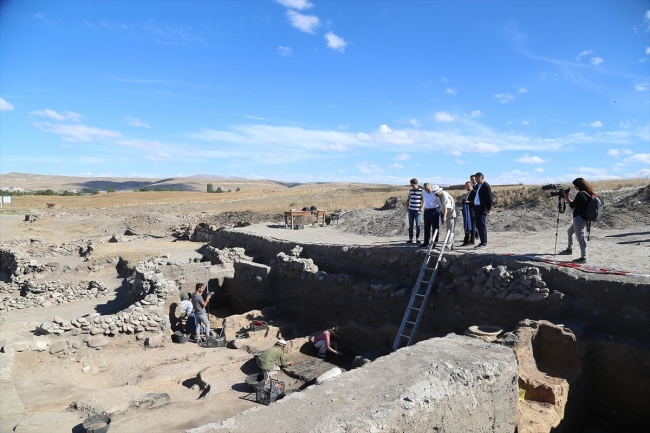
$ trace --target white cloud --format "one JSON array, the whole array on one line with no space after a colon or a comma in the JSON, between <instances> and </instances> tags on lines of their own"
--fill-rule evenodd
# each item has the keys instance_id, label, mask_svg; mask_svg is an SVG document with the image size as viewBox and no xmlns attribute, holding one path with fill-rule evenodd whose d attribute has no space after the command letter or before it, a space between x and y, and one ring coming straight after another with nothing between
<instances>
[{"instance_id":1,"label":"white cloud","mask_svg":"<svg viewBox=\"0 0 650 433\"><path fill-rule=\"evenodd\" d=\"M635 154L629 157L624 159L623 162L628 164L633 163L639 163L650 164L650 153L645 153L647 154Z\"/></svg>"},{"instance_id":2,"label":"white cloud","mask_svg":"<svg viewBox=\"0 0 650 433\"><path fill-rule=\"evenodd\" d=\"M446 112L436 112L434 116L435 121L438 122L452 122L454 121L454 117L450 114Z\"/></svg>"},{"instance_id":3,"label":"white cloud","mask_svg":"<svg viewBox=\"0 0 650 433\"><path fill-rule=\"evenodd\" d=\"M635 90L643 92L648 90L648 84L644 83L640 83L635 85Z\"/></svg>"},{"instance_id":4,"label":"white cloud","mask_svg":"<svg viewBox=\"0 0 650 433\"><path fill-rule=\"evenodd\" d=\"M351 149L348 146L343 144L337 143L338 144L334 144L324 145L319 148L320 150L327 151L343 152Z\"/></svg>"},{"instance_id":5,"label":"white cloud","mask_svg":"<svg viewBox=\"0 0 650 433\"><path fill-rule=\"evenodd\" d=\"M419 127L421 126L417 119L413 118L409 120L409 124L410 124L415 127Z\"/></svg>"},{"instance_id":6,"label":"white cloud","mask_svg":"<svg viewBox=\"0 0 650 433\"><path fill-rule=\"evenodd\" d=\"M399 154L394 157L395 160L406 161L410 159L412 157L408 154Z\"/></svg>"},{"instance_id":7,"label":"white cloud","mask_svg":"<svg viewBox=\"0 0 650 433\"><path fill-rule=\"evenodd\" d=\"M288 8L296 9L299 10L308 9L312 7L314 5L307 0L274 0L278 3Z\"/></svg>"},{"instance_id":8,"label":"white cloud","mask_svg":"<svg viewBox=\"0 0 650 433\"><path fill-rule=\"evenodd\" d=\"M519 87L518 89L518 93L526 93L528 92L527 88L523 87Z\"/></svg>"},{"instance_id":9,"label":"white cloud","mask_svg":"<svg viewBox=\"0 0 650 433\"><path fill-rule=\"evenodd\" d=\"M645 53L646 54L650 54L650 46L646 48Z\"/></svg>"},{"instance_id":10,"label":"white cloud","mask_svg":"<svg viewBox=\"0 0 650 433\"><path fill-rule=\"evenodd\" d=\"M441 80L444 83L448 83L449 81L450 80L446 77L442 77Z\"/></svg>"},{"instance_id":11,"label":"white cloud","mask_svg":"<svg viewBox=\"0 0 650 433\"><path fill-rule=\"evenodd\" d=\"M619 127L623 129L629 129L631 125L629 120L627 120L619 122Z\"/></svg>"},{"instance_id":12,"label":"white cloud","mask_svg":"<svg viewBox=\"0 0 650 433\"><path fill-rule=\"evenodd\" d=\"M293 49L289 47L282 46L278 46L277 51L282 57L292 56Z\"/></svg>"},{"instance_id":13,"label":"white cloud","mask_svg":"<svg viewBox=\"0 0 650 433\"><path fill-rule=\"evenodd\" d=\"M529 125L530 123L531 122L527 120L523 120L522 123L524 125Z\"/></svg>"},{"instance_id":14,"label":"white cloud","mask_svg":"<svg viewBox=\"0 0 650 433\"><path fill-rule=\"evenodd\" d=\"M601 122L599 120L589 123L587 122L579 124L582 126L587 126L595 128L598 128L603 126L602 122Z\"/></svg>"},{"instance_id":15,"label":"white cloud","mask_svg":"<svg viewBox=\"0 0 650 433\"><path fill-rule=\"evenodd\" d=\"M74 112L66 111L59 113L53 110L45 109L46 110L33 111L28 114L47 117L60 121L70 120L75 121L79 121L84 117L79 114Z\"/></svg>"},{"instance_id":16,"label":"white cloud","mask_svg":"<svg viewBox=\"0 0 650 433\"><path fill-rule=\"evenodd\" d=\"M359 171L360 172L364 174L374 174L383 172L383 171L379 166L372 164L370 164L365 161L358 163L356 165Z\"/></svg>"},{"instance_id":17,"label":"white cloud","mask_svg":"<svg viewBox=\"0 0 650 433\"><path fill-rule=\"evenodd\" d=\"M80 124L54 124L46 122L41 123L35 123L36 127L42 130L53 134L60 135L62 140L70 142L91 142L97 139L117 138L122 137L122 133L118 131L109 130L92 127Z\"/></svg>"},{"instance_id":18,"label":"white cloud","mask_svg":"<svg viewBox=\"0 0 650 433\"><path fill-rule=\"evenodd\" d=\"M545 169L541 167L537 167L535 170L535 172L541 173L546 171L545 170Z\"/></svg>"},{"instance_id":19,"label":"white cloud","mask_svg":"<svg viewBox=\"0 0 650 433\"><path fill-rule=\"evenodd\" d=\"M472 153L492 153L499 152L501 149L497 145L489 143L481 142L469 144L467 150Z\"/></svg>"},{"instance_id":20,"label":"white cloud","mask_svg":"<svg viewBox=\"0 0 650 433\"><path fill-rule=\"evenodd\" d=\"M526 164L540 164L545 162L543 159L537 156L530 156L526 154L522 156L514 160L514 161Z\"/></svg>"},{"instance_id":21,"label":"white cloud","mask_svg":"<svg viewBox=\"0 0 650 433\"><path fill-rule=\"evenodd\" d=\"M146 155L142 156L142 158L156 162L163 162L167 160L171 157L171 155L167 153L158 153L160 154L150 155Z\"/></svg>"},{"instance_id":22,"label":"white cloud","mask_svg":"<svg viewBox=\"0 0 650 433\"><path fill-rule=\"evenodd\" d=\"M592 50L584 50L577 56L576 61L579 61L581 57L588 55L592 53Z\"/></svg>"},{"instance_id":23,"label":"white cloud","mask_svg":"<svg viewBox=\"0 0 650 433\"><path fill-rule=\"evenodd\" d=\"M14 110L14 106L13 105L2 98L0 98L0 111L12 111Z\"/></svg>"},{"instance_id":24,"label":"white cloud","mask_svg":"<svg viewBox=\"0 0 650 433\"><path fill-rule=\"evenodd\" d=\"M632 150L628 149L620 149L612 148L607 150L607 155L617 157L621 155L630 155L634 153Z\"/></svg>"},{"instance_id":25,"label":"white cloud","mask_svg":"<svg viewBox=\"0 0 650 433\"><path fill-rule=\"evenodd\" d=\"M392 133L392 130L385 124L381 124L379 128L379 132L383 134L387 134Z\"/></svg>"},{"instance_id":26,"label":"white cloud","mask_svg":"<svg viewBox=\"0 0 650 433\"><path fill-rule=\"evenodd\" d=\"M508 93L503 93L499 94L495 94L494 97L494 98L498 99L501 103L508 103L513 101L514 100L514 96L512 94Z\"/></svg>"},{"instance_id":27,"label":"white cloud","mask_svg":"<svg viewBox=\"0 0 650 433\"><path fill-rule=\"evenodd\" d=\"M292 26L304 32L309 33L314 33L314 31L320 24L319 18L313 15L304 15L299 13L292 10L287 10L286 14L289 19Z\"/></svg>"},{"instance_id":28,"label":"white cloud","mask_svg":"<svg viewBox=\"0 0 650 433\"><path fill-rule=\"evenodd\" d=\"M476 118L484 117L484 114L479 110L475 110L471 112L471 117Z\"/></svg>"},{"instance_id":29,"label":"white cloud","mask_svg":"<svg viewBox=\"0 0 650 433\"><path fill-rule=\"evenodd\" d=\"M604 62L604 60L602 58L598 57L594 57L590 59L591 64L592 64L597 66Z\"/></svg>"},{"instance_id":30,"label":"white cloud","mask_svg":"<svg viewBox=\"0 0 650 433\"><path fill-rule=\"evenodd\" d=\"M447 88L446 91L447 94L455 95L457 93L457 89L455 88Z\"/></svg>"},{"instance_id":31,"label":"white cloud","mask_svg":"<svg viewBox=\"0 0 650 433\"><path fill-rule=\"evenodd\" d=\"M332 49L336 51L343 52L348 44L349 43L342 38L330 31L324 36L327 41L327 46Z\"/></svg>"},{"instance_id":32,"label":"white cloud","mask_svg":"<svg viewBox=\"0 0 650 433\"><path fill-rule=\"evenodd\" d=\"M391 168L396 169L400 169L404 168L403 164L395 163L388 166Z\"/></svg>"},{"instance_id":33,"label":"white cloud","mask_svg":"<svg viewBox=\"0 0 650 433\"><path fill-rule=\"evenodd\" d=\"M250 115L244 117L248 119L259 120L264 120L264 118Z\"/></svg>"},{"instance_id":34,"label":"white cloud","mask_svg":"<svg viewBox=\"0 0 650 433\"><path fill-rule=\"evenodd\" d=\"M132 126L137 127L143 127L151 130L151 126L145 122L139 119L130 117L127 117L127 123Z\"/></svg>"}]
</instances>

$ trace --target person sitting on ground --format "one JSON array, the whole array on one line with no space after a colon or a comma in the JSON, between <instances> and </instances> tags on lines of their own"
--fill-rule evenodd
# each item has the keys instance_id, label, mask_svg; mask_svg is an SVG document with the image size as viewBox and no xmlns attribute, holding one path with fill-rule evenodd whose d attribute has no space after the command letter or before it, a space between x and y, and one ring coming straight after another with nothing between
<instances>
[{"instance_id":1,"label":"person sitting on ground","mask_svg":"<svg viewBox=\"0 0 650 433\"><path fill-rule=\"evenodd\" d=\"M572 183L578 192L572 201L566 192L562 191L564 200L568 202L573 211L573 218L572 223L567 230L568 238L568 248L558 254L568 255L572 255L573 234L575 233L581 252L581 257L572 261L576 263L586 263L587 261L585 234L585 229L587 225L586 216L588 203L591 196L595 196L595 193L590 185L582 178L576 178Z\"/></svg>"},{"instance_id":2,"label":"person sitting on ground","mask_svg":"<svg viewBox=\"0 0 650 433\"><path fill-rule=\"evenodd\" d=\"M181 302L187 300L187 301L191 301L191 299L192 293L185 291L182 290L182 286L180 286L178 287L179 293L179 297L181 301Z\"/></svg>"},{"instance_id":3,"label":"person sitting on ground","mask_svg":"<svg viewBox=\"0 0 650 433\"><path fill-rule=\"evenodd\" d=\"M448 243L449 250L454 250L454 239L456 222L457 216L455 200L453 198L448 192L444 191L442 187L438 187L434 192L439 199L441 212L440 215L441 223L446 225L446 230L450 233Z\"/></svg>"},{"instance_id":4,"label":"person sitting on ground","mask_svg":"<svg viewBox=\"0 0 650 433\"><path fill-rule=\"evenodd\" d=\"M207 298L204 300L202 295L206 285L197 282L195 292L192 296L191 300L197 322L196 331L196 339L197 343L200 342L200 336L201 322L205 325L206 342L210 335L210 325L205 308L211 299L212 293L208 294Z\"/></svg>"},{"instance_id":5,"label":"person sitting on ground","mask_svg":"<svg viewBox=\"0 0 650 433\"><path fill-rule=\"evenodd\" d=\"M275 344L275 345L267 349L258 355L255 356L255 360L257 365L262 371L264 375L264 382L266 383L269 377L274 374L282 368L293 365L293 361L287 363L285 360L284 354L287 342L283 339L279 339ZM278 361L280 365L278 367Z\"/></svg>"},{"instance_id":6,"label":"person sitting on ground","mask_svg":"<svg viewBox=\"0 0 650 433\"><path fill-rule=\"evenodd\" d=\"M341 352L337 351L337 342L332 340L340 338L340 332L339 328L335 327L334 328L326 330L322 332L315 337L313 341L314 345L318 350L318 354L321 358L325 358L328 351L338 356L342 356Z\"/></svg>"}]
</instances>

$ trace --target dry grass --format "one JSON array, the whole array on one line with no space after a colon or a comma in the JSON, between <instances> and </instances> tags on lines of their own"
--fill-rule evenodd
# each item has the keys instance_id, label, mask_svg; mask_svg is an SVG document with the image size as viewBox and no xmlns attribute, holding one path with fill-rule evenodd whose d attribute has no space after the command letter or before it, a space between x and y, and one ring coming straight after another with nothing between
<instances>
[{"instance_id":1,"label":"dry grass","mask_svg":"<svg viewBox=\"0 0 650 433\"><path fill-rule=\"evenodd\" d=\"M330 211L341 209L349 210L381 207L389 197L397 197L406 204L408 186L390 186L365 188L338 184L331 186L325 185L309 188L256 189L220 194L210 194L202 192L176 192L162 191L109 193L90 196L17 196L13 198L13 211L35 209L46 210L46 203L55 203L55 207L46 211L56 213L62 210L73 212L77 209L94 209L136 206L159 206L164 205L179 206L181 213L185 207L188 213L194 212L198 209L208 212L223 211L249 211L259 213L280 213L287 210L313 206ZM524 203L530 204L548 200L549 192L541 190L541 185L511 185L507 186L494 186L495 207L507 207ZM648 178L600 181L591 183L596 191L611 190L634 186L641 187L649 184ZM453 190L449 192L456 198L460 198L465 191ZM11 212L11 208L4 211Z\"/></svg>"}]
</instances>

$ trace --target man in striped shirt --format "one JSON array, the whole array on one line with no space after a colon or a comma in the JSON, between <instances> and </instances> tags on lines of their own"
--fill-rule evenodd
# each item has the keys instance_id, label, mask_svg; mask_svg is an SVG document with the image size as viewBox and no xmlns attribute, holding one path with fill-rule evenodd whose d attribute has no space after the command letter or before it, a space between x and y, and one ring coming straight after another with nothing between
<instances>
[{"instance_id":1,"label":"man in striped shirt","mask_svg":"<svg viewBox=\"0 0 650 433\"><path fill-rule=\"evenodd\" d=\"M406 243L413 243L413 230L414 224L416 229L416 236L415 234L416 243L420 244L421 243L419 239L420 235L420 216L422 204L422 189L419 187L417 178L413 178L410 182L411 188L409 191L408 200L408 215L409 227L408 229L409 239Z\"/></svg>"}]
</instances>

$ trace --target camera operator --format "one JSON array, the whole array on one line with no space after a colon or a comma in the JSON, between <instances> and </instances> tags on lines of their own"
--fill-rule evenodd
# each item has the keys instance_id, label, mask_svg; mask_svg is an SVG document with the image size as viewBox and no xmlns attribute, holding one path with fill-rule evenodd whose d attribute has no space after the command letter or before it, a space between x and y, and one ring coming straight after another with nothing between
<instances>
[{"instance_id":1,"label":"camera operator","mask_svg":"<svg viewBox=\"0 0 650 433\"><path fill-rule=\"evenodd\" d=\"M595 194L591 186L582 178L576 178L572 183L578 192L573 200L570 199L566 190L562 191L563 198L573 210L573 221L567 230L568 238L568 248L558 254L568 255L572 255L573 234L575 233L581 252L581 257L572 261L575 263L587 263L586 251L585 230L587 225L586 216L587 207L589 202L589 198Z\"/></svg>"},{"instance_id":2,"label":"camera operator","mask_svg":"<svg viewBox=\"0 0 650 433\"><path fill-rule=\"evenodd\" d=\"M202 294L205 289L205 284L197 282L195 292L191 298L192 306L193 304L196 320L196 340L198 344L200 341L200 335L201 323L205 325L206 342L210 335L210 325L205 308L211 299L212 293L209 293L205 301Z\"/></svg>"}]
</instances>

